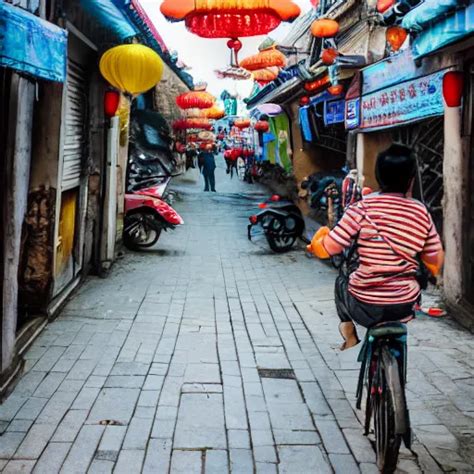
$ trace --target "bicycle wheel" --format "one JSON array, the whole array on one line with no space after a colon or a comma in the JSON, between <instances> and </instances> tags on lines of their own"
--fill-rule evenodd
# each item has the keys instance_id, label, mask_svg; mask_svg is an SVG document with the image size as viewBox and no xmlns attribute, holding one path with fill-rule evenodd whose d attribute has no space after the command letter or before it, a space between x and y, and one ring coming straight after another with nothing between
<instances>
[{"instance_id":1,"label":"bicycle wheel","mask_svg":"<svg viewBox=\"0 0 474 474\"><path fill-rule=\"evenodd\" d=\"M387 381L387 374L392 372L391 367L387 367L387 363L395 366L398 373L398 366L395 357L387 350L379 360L377 369L378 373L374 380L372 387L373 414L377 465L381 473L386 474L392 474L396 469L402 435L397 433L396 424L396 416L394 405L394 397L391 388L396 381L393 380Z\"/></svg>"}]
</instances>

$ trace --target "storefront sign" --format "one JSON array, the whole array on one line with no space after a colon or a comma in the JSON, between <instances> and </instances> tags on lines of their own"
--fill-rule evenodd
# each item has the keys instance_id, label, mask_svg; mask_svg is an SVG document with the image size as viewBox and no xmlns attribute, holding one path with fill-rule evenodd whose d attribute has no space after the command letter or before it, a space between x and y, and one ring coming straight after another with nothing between
<instances>
[{"instance_id":1,"label":"storefront sign","mask_svg":"<svg viewBox=\"0 0 474 474\"><path fill-rule=\"evenodd\" d=\"M325 102L324 115L324 122L326 126L344 122L345 116L345 100L339 100L337 101L329 101Z\"/></svg>"},{"instance_id":2,"label":"storefront sign","mask_svg":"<svg viewBox=\"0 0 474 474\"><path fill-rule=\"evenodd\" d=\"M64 82L66 74L67 36L66 31L26 11L4 2L0 2L0 66L10 68L28 74L37 78L59 82Z\"/></svg>"},{"instance_id":3,"label":"storefront sign","mask_svg":"<svg viewBox=\"0 0 474 474\"><path fill-rule=\"evenodd\" d=\"M371 94L364 95L361 99L361 119L360 128L365 129L387 127L416 120L427 117L443 114L444 108L442 90L442 80L446 71L442 70L432 74L395 85Z\"/></svg>"},{"instance_id":4,"label":"storefront sign","mask_svg":"<svg viewBox=\"0 0 474 474\"><path fill-rule=\"evenodd\" d=\"M345 123L346 129L355 129L359 127L360 123L360 97L346 101L345 110Z\"/></svg>"}]
</instances>

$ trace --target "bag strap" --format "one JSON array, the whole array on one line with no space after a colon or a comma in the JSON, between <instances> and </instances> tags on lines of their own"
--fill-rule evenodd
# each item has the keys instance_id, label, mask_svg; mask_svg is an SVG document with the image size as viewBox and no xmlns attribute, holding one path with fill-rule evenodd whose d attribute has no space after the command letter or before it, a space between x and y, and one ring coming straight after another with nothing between
<instances>
[{"instance_id":1,"label":"bag strap","mask_svg":"<svg viewBox=\"0 0 474 474\"><path fill-rule=\"evenodd\" d=\"M390 240L385 237L381 232L379 228L375 222L368 216L368 210L364 205L360 206L365 210L364 217L371 226L375 229L382 240L388 245L391 250L396 256L401 257L405 260L412 262L410 263L415 263L414 258L406 254L398 249L396 250L390 241Z\"/></svg>"}]
</instances>

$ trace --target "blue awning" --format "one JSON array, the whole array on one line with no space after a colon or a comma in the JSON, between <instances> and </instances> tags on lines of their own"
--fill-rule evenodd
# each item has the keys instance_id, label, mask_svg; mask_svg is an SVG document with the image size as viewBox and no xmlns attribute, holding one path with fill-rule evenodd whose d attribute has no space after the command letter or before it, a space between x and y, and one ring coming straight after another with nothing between
<instances>
[{"instance_id":1,"label":"blue awning","mask_svg":"<svg viewBox=\"0 0 474 474\"><path fill-rule=\"evenodd\" d=\"M81 5L87 13L93 17L105 28L111 31L122 41L126 39L137 35L138 31L132 23L122 11L116 6L112 0L81 0Z\"/></svg>"},{"instance_id":2,"label":"blue awning","mask_svg":"<svg viewBox=\"0 0 474 474\"><path fill-rule=\"evenodd\" d=\"M0 5L0 66L7 67L30 75L38 78L58 82L64 82L66 74L67 42L67 32L60 28L30 13L2 1Z\"/></svg>"},{"instance_id":3,"label":"blue awning","mask_svg":"<svg viewBox=\"0 0 474 474\"><path fill-rule=\"evenodd\" d=\"M406 14L402 22L404 28L409 30L420 31L424 29L431 23L438 20L443 16L454 11L460 4L459 0L425 0L421 5L415 8Z\"/></svg>"},{"instance_id":4,"label":"blue awning","mask_svg":"<svg viewBox=\"0 0 474 474\"><path fill-rule=\"evenodd\" d=\"M456 11L454 14L435 24L428 29L420 33L414 40L412 46L413 55L415 59L422 57L451 44L461 40L469 36L474 34L474 3L464 9Z\"/></svg>"}]
</instances>

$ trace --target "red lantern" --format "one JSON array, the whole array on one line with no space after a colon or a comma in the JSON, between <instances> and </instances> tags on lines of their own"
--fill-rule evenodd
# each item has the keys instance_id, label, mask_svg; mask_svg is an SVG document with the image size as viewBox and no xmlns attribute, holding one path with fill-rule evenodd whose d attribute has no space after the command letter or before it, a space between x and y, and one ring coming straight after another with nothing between
<instances>
[{"instance_id":1,"label":"red lantern","mask_svg":"<svg viewBox=\"0 0 474 474\"><path fill-rule=\"evenodd\" d=\"M344 86L340 84L336 85L334 85L328 88L328 92L332 95L336 96L342 94L344 90Z\"/></svg>"},{"instance_id":2,"label":"red lantern","mask_svg":"<svg viewBox=\"0 0 474 474\"><path fill-rule=\"evenodd\" d=\"M234 121L234 126L242 130L247 128L249 127L251 123L250 119L238 119Z\"/></svg>"},{"instance_id":3,"label":"red lantern","mask_svg":"<svg viewBox=\"0 0 474 474\"><path fill-rule=\"evenodd\" d=\"M395 0L378 0L377 3L377 11L380 13L384 13L395 4Z\"/></svg>"},{"instance_id":4,"label":"red lantern","mask_svg":"<svg viewBox=\"0 0 474 474\"><path fill-rule=\"evenodd\" d=\"M107 90L104 95L104 113L107 118L111 118L115 116L119 105L120 99L120 92L112 90Z\"/></svg>"},{"instance_id":5,"label":"red lantern","mask_svg":"<svg viewBox=\"0 0 474 474\"><path fill-rule=\"evenodd\" d=\"M311 99L307 96L302 96L300 100L300 104L301 106L305 106L309 104L310 100Z\"/></svg>"},{"instance_id":6,"label":"red lantern","mask_svg":"<svg viewBox=\"0 0 474 474\"><path fill-rule=\"evenodd\" d=\"M448 107L457 107L461 106L464 89L464 73L457 71L449 71L444 75L443 80L443 96Z\"/></svg>"},{"instance_id":7,"label":"red lantern","mask_svg":"<svg viewBox=\"0 0 474 474\"><path fill-rule=\"evenodd\" d=\"M318 19L313 22L311 26L311 31L312 35L318 38L331 38L337 35L339 31L339 24L337 21L329 19Z\"/></svg>"},{"instance_id":8,"label":"red lantern","mask_svg":"<svg viewBox=\"0 0 474 474\"><path fill-rule=\"evenodd\" d=\"M290 22L297 18L302 10L291 0L201 0L197 1L191 0L164 0L161 6L161 13L170 21L184 21L187 29L193 33L206 38L235 38L248 36L265 35L279 26L282 21ZM235 42L228 48L235 49Z\"/></svg>"},{"instance_id":9,"label":"red lantern","mask_svg":"<svg viewBox=\"0 0 474 474\"><path fill-rule=\"evenodd\" d=\"M393 26L386 30L386 40L390 45L393 51L398 51L401 47L405 41L408 35L407 31L402 28L397 26Z\"/></svg>"},{"instance_id":10,"label":"red lantern","mask_svg":"<svg viewBox=\"0 0 474 474\"><path fill-rule=\"evenodd\" d=\"M271 48L260 52L254 55L248 57L244 59L240 62L240 67L250 71L254 71L274 66L278 67L285 67L287 63L287 60L285 55L279 51L273 48Z\"/></svg>"},{"instance_id":11,"label":"red lantern","mask_svg":"<svg viewBox=\"0 0 474 474\"><path fill-rule=\"evenodd\" d=\"M333 65L339 55L339 53L336 49L332 48L328 48L328 49L323 50L321 54L321 58L322 62L326 65Z\"/></svg>"},{"instance_id":12,"label":"red lantern","mask_svg":"<svg viewBox=\"0 0 474 474\"><path fill-rule=\"evenodd\" d=\"M208 109L214 105L215 99L210 93L203 91L193 91L182 94L176 98L176 104L182 109L191 109L195 108L202 109Z\"/></svg>"},{"instance_id":13,"label":"red lantern","mask_svg":"<svg viewBox=\"0 0 474 474\"><path fill-rule=\"evenodd\" d=\"M208 119L204 118L188 118L186 119L178 119L173 122L173 129L178 130L197 129L208 130L212 130L212 125Z\"/></svg>"},{"instance_id":14,"label":"red lantern","mask_svg":"<svg viewBox=\"0 0 474 474\"><path fill-rule=\"evenodd\" d=\"M263 120L260 120L255 123L254 128L256 131L260 133L264 133L268 132L269 128L269 124L268 122Z\"/></svg>"}]
</instances>

